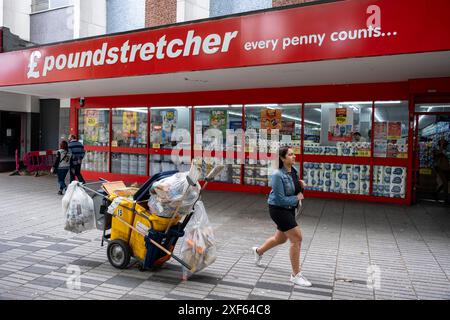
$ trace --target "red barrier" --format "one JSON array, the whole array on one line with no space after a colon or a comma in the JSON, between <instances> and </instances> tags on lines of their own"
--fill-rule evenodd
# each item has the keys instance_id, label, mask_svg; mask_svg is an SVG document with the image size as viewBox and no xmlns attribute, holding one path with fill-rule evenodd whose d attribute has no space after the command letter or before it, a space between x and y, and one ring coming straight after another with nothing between
<instances>
[{"instance_id":1,"label":"red barrier","mask_svg":"<svg viewBox=\"0 0 450 320\"><path fill-rule=\"evenodd\" d=\"M23 162L28 172L50 171L50 170L54 163L56 158L56 151L50 150L44 151L37 151L29 152L24 155Z\"/></svg>"}]
</instances>

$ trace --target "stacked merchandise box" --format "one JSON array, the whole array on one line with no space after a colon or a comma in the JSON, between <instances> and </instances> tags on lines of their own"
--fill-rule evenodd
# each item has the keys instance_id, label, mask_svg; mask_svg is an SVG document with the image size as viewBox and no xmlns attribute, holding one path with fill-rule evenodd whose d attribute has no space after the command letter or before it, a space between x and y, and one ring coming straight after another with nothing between
<instances>
[{"instance_id":1,"label":"stacked merchandise box","mask_svg":"<svg viewBox=\"0 0 450 320\"><path fill-rule=\"evenodd\" d=\"M397 198L405 198L406 188L406 168L402 167L378 166L374 166L373 187L373 195L375 196Z\"/></svg>"},{"instance_id":2,"label":"stacked merchandise box","mask_svg":"<svg viewBox=\"0 0 450 320\"><path fill-rule=\"evenodd\" d=\"M138 158L138 175L145 176L146 174L147 156L145 155L139 155Z\"/></svg>"},{"instance_id":3,"label":"stacked merchandise box","mask_svg":"<svg viewBox=\"0 0 450 320\"><path fill-rule=\"evenodd\" d=\"M247 185L252 185L265 187L269 185L268 178L268 172L267 161L263 160L259 160L247 159L246 164L244 167L244 183Z\"/></svg>"},{"instance_id":4,"label":"stacked merchandise box","mask_svg":"<svg viewBox=\"0 0 450 320\"><path fill-rule=\"evenodd\" d=\"M128 154L121 154L120 158L121 160L121 171L120 169L121 174L129 174L129 169L130 155Z\"/></svg>"},{"instance_id":5,"label":"stacked merchandise box","mask_svg":"<svg viewBox=\"0 0 450 320\"><path fill-rule=\"evenodd\" d=\"M130 154L129 157L129 171L128 171L130 175L137 175L138 173L138 155L134 154Z\"/></svg>"},{"instance_id":6,"label":"stacked merchandise box","mask_svg":"<svg viewBox=\"0 0 450 320\"><path fill-rule=\"evenodd\" d=\"M177 170L180 170L175 163L174 164L170 155L151 155L150 158L149 167L149 171L151 176L161 172ZM187 171L190 169L184 170L184 168L182 171Z\"/></svg>"},{"instance_id":7,"label":"stacked merchandise box","mask_svg":"<svg viewBox=\"0 0 450 320\"><path fill-rule=\"evenodd\" d=\"M333 164L327 163L310 163L306 162L304 165L304 180L306 184L306 189L308 190L328 192L343 193L365 195L369 194L370 171L368 165Z\"/></svg>"},{"instance_id":8,"label":"stacked merchandise box","mask_svg":"<svg viewBox=\"0 0 450 320\"><path fill-rule=\"evenodd\" d=\"M91 151L87 151L82 163L82 170L91 171L102 172L106 172L109 170L108 153L104 152Z\"/></svg>"},{"instance_id":9,"label":"stacked merchandise box","mask_svg":"<svg viewBox=\"0 0 450 320\"><path fill-rule=\"evenodd\" d=\"M337 142L335 146L322 146L318 143L305 141L304 152L305 154L322 155L337 156L335 155L342 156L367 157L370 157L371 152L370 143L368 142Z\"/></svg>"}]
</instances>

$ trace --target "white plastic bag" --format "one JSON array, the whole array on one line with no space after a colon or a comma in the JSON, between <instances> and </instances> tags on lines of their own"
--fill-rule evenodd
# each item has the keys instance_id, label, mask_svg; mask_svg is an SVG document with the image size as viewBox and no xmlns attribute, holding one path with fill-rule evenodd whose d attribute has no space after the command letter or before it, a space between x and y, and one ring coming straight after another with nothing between
<instances>
[{"instance_id":1,"label":"white plastic bag","mask_svg":"<svg viewBox=\"0 0 450 320\"><path fill-rule=\"evenodd\" d=\"M216 243L212 227L211 227L202 201L198 201L195 206L195 211L185 230L185 234L181 249L181 254L184 261L191 266L191 273L195 273L200 271L213 263L217 259L216 247ZM184 269L185 276L186 278L186 269Z\"/></svg>"},{"instance_id":2,"label":"white plastic bag","mask_svg":"<svg viewBox=\"0 0 450 320\"><path fill-rule=\"evenodd\" d=\"M94 204L92 198L87 194L83 188L78 185L78 182L75 181L70 184L62 201L63 210L66 220L64 229L71 232L78 233L85 231L90 230L95 228L95 223Z\"/></svg>"},{"instance_id":3,"label":"white plastic bag","mask_svg":"<svg viewBox=\"0 0 450 320\"><path fill-rule=\"evenodd\" d=\"M76 181L72 181L74 182L71 182L67 188L67 189L62 200L63 213L66 214L67 211L74 191L77 186L78 186L78 182Z\"/></svg>"},{"instance_id":4,"label":"white plastic bag","mask_svg":"<svg viewBox=\"0 0 450 320\"><path fill-rule=\"evenodd\" d=\"M198 183L194 186L189 186L186 178L189 172L180 172L168 177L154 183L151 191L151 195L148 204L150 211L155 214L162 217L171 217L175 210L180 204L179 214L184 215L190 212L194 203L197 199L201 188ZM186 195L183 194L187 191Z\"/></svg>"}]
</instances>

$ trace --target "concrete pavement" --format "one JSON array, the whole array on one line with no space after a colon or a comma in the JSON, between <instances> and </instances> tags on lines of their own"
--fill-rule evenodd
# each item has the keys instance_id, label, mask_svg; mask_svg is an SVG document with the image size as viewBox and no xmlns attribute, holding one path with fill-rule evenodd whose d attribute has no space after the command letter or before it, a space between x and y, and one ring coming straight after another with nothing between
<instances>
[{"instance_id":1,"label":"concrete pavement","mask_svg":"<svg viewBox=\"0 0 450 320\"><path fill-rule=\"evenodd\" d=\"M249 299L296 299L450 299L450 208L428 204L405 207L372 203L315 199L306 199L303 213L299 220L303 234L301 258L304 273L313 284L311 288L294 287L289 281L290 267L287 243L265 254L262 268L254 265L250 247L261 243L276 230L268 214L265 195L260 195L206 191L203 199L218 242L218 257L215 263L187 281L182 281L181 265L171 260L159 270L140 272L136 265L122 271L113 268L106 258L106 247L100 247L101 231L93 230L77 235L63 230L64 219L61 208L61 196L57 196L56 177L12 176L0 173L0 299ZM80 279L80 287L74 286L73 279ZM175 251L179 251L180 241Z\"/></svg>"}]
</instances>

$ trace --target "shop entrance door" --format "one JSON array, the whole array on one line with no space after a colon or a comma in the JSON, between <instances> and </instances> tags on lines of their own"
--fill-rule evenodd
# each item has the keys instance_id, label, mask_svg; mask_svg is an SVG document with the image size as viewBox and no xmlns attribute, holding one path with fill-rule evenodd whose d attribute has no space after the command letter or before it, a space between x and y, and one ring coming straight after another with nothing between
<instances>
[{"instance_id":1,"label":"shop entrance door","mask_svg":"<svg viewBox=\"0 0 450 320\"><path fill-rule=\"evenodd\" d=\"M446 104L424 104L416 106L414 136L414 183L413 202L424 201L430 201L442 203L448 202L450 198L449 191L449 175L448 166L443 166L438 154L440 150L447 158L447 163L450 158L450 103ZM446 147L440 149L440 141L446 141Z\"/></svg>"},{"instance_id":2,"label":"shop entrance door","mask_svg":"<svg viewBox=\"0 0 450 320\"><path fill-rule=\"evenodd\" d=\"M20 153L21 124L21 115L18 113L2 111L0 114L0 172L9 171L15 169L15 152L17 148Z\"/></svg>"}]
</instances>

